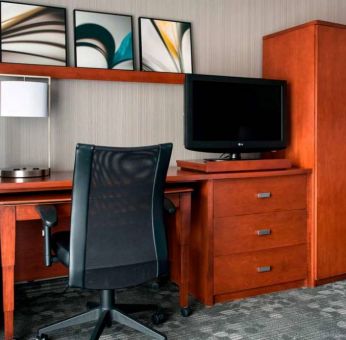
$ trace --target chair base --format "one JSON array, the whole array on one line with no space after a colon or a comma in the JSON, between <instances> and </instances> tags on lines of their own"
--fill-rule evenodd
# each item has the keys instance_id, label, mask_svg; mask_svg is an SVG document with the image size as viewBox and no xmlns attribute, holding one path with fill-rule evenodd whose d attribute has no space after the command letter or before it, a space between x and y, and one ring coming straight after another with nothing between
<instances>
[{"instance_id":1,"label":"chair base","mask_svg":"<svg viewBox=\"0 0 346 340\"><path fill-rule=\"evenodd\" d=\"M101 298L100 305L96 308L92 309L85 313L78 315L57 323L39 329L36 338L38 340L48 339L47 333L68 327L81 324L92 321L97 321L96 325L90 338L90 340L95 340L99 339L105 327L111 327L113 322L114 321L127 326L151 337L154 339L163 340L168 338L165 335L153 329L130 317L123 312L125 305L121 305L121 311L114 303L114 290L104 290L100 292ZM135 306L139 308L139 305ZM149 306L153 308L153 305Z\"/></svg>"}]
</instances>

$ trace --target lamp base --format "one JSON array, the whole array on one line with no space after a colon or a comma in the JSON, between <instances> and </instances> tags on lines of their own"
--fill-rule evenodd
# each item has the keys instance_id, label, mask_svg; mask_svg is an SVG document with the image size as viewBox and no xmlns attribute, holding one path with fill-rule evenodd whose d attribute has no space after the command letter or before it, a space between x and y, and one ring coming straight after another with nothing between
<instances>
[{"instance_id":1,"label":"lamp base","mask_svg":"<svg viewBox=\"0 0 346 340\"><path fill-rule=\"evenodd\" d=\"M12 168L0 169L0 177L15 178L23 178L38 177L42 177L49 176L50 174L50 169L48 168L28 167L19 167L17 168Z\"/></svg>"}]
</instances>

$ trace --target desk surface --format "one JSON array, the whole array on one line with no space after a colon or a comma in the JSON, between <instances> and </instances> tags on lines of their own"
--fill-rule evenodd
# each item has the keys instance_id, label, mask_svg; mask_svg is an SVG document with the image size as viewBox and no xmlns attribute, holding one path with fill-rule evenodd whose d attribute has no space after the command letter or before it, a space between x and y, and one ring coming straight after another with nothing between
<instances>
[{"instance_id":1,"label":"desk surface","mask_svg":"<svg viewBox=\"0 0 346 340\"><path fill-rule=\"evenodd\" d=\"M0 194L7 194L11 193L56 190L70 190L72 186L72 171L65 172L54 172L49 176L42 178L30 178L22 179L0 178ZM292 175L305 173L309 173L310 171L306 169L293 168L284 170L241 172L213 173L206 173L195 171L182 170L176 167L170 167L167 176L167 182L172 184L177 183L184 183L214 179L248 178L253 177L262 177Z\"/></svg>"}]
</instances>

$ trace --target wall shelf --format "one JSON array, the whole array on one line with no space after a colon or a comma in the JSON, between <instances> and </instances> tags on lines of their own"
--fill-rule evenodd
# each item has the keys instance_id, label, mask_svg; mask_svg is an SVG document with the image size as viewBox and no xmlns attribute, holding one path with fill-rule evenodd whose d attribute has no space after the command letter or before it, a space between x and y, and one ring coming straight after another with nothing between
<instances>
[{"instance_id":1,"label":"wall shelf","mask_svg":"<svg viewBox=\"0 0 346 340\"><path fill-rule=\"evenodd\" d=\"M0 63L0 73L5 74L35 75L38 76L49 76L56 79L96 80L107 81L135 82L148 83L180 84L183 84L185 79L185 75L180 73L165 73L157 72L137 71L115 70L88 68L67 67L38 65L18 64Z\"/></svg>"}]
</instances>

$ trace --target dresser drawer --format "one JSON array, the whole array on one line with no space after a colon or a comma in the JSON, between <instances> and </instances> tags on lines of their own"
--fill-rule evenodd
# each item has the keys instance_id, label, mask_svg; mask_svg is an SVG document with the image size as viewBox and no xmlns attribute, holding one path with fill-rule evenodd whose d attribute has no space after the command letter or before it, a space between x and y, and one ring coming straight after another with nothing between
<instances>
[{"instance_id":1,"label":"dresser drawer","mask_svg":"<svg viewBox=\"0 0 346 340\"><path fill-rule=\"evenodd\" d=\"M273 177L219 180L214 181L214 217L221 217L275 211L280 210L292 210L305 209L306 205L306 175L277 177Z\"/></svg>"},{"instance_id":2,"label":"dresser drawer","mask_svg":"<svg viewBox=\"0 0 346 340\"><path fill-rule=\"evenodd\" d=\"M305 279L307 274L306 253L306 245L298 245L300 246L287 247L261 251L229 255L225 256L219 256L214 258L214 295L237 291L266 286Z\"/></svg>"},{"instance_id":3,"label":"dresser drawer","mask_svg":"<svg viewBox=\"0 0 346 340\"><path fill-rule=\"evenodd\" d=\"M254 251L278 247L302 244L306 242L306 210L295 210L293 211L283 211L260 214L246 215L218 218L214 219L214 256L226 255L234 253Z\"/></svg>"}]
</instances>

